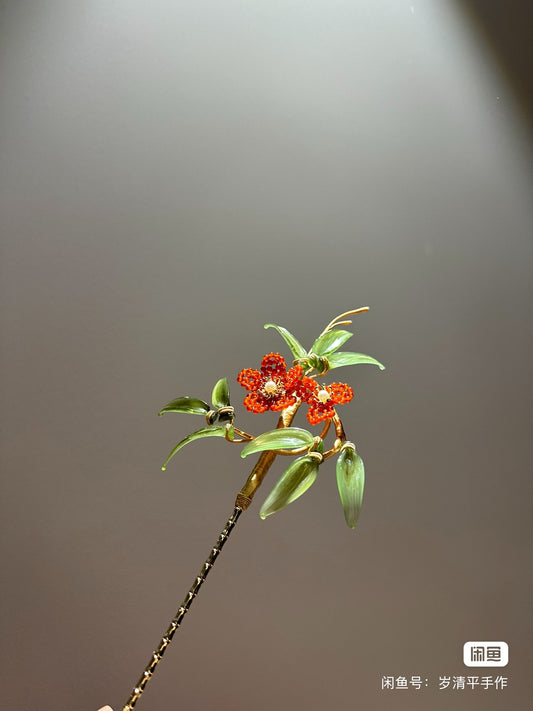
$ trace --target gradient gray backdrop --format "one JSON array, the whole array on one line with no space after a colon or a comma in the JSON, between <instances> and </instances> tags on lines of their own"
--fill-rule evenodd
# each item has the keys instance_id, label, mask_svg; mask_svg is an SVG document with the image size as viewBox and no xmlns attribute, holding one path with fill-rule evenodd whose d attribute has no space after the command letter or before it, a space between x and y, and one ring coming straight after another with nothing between
<instances>
[{"instance_id":1,"label":"gradient gray backdrop","mask_svg":"<svg viewBox=\"0 0 533 711\"><path fill-rule=\"evenodd\" d=\"M258 431L273 426L277 416L244 414L235 376L242 367L257 367L264 352L287 349L265 322L282 323L308 345L332 316L367 303L372 311L357 318L354 348L386 362L385 373L366 365L334 373L354 386L357 396L342 416L367 465L364 513L354 533L345 526L330 462L311 491L291 507L262 523L256 512L283 464L278 462L253 506L240 523L140 705L146 711L224 709L228 711L355 709L526 709L531 701L531 370L532 182L529 128L499 64L454 2L444 0L197 2L118 0L17 2L1 3L0 120L2 227L2 668L1 708L19 711L94 711L106 702L119 710L216 537L252 464L218 439L192 444L162 473L159 466L173 444L199 424L192 416L155 417L162 404L183 393L208 398L215 379L228 375L242 426ZM505 640L511 645L508 690L438 691L438 675L465 675L461 648L467 640ZM381 675L420 675L430 682L422 691L381 691Z\"/></svg>"}]
</instances>

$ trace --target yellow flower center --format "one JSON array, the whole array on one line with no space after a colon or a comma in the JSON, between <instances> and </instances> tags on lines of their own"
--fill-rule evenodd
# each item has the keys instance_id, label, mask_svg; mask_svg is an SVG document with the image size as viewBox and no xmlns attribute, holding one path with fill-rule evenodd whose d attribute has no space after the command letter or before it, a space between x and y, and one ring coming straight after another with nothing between
<instances>
[{"instance_id":1,"label":"yellow flower center","mask_svg":"<svg viewBox=\"0 0 533 711\"><path fill-rule=\"evenodd\" d=\"M272 395L276 393L278 389L278 385L274 380L270 379L264 384L263 389L265 394L268 395Z\"/></svg>"},{"instance_id":2,"label":"yellow flower center","mask_svg":"<svg viewBox=\"0 0 533 711\"><path fill-rule=\"evenodd\" d=\"M330 398L331 397L329 392L328 392L325 388L318 391L316 396L318 400L322 403L326 403Z\"/></svg>"}]
</instances>

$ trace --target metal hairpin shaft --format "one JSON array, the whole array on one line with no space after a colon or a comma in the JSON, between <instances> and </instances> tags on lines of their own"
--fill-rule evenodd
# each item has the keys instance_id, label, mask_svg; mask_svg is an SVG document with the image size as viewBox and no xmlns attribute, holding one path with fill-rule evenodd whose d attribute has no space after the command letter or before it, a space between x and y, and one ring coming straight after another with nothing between
<instances>
[{"instance_id":1,"label":"metal hairpin shaft","mask_svg":"<svg viewBox=\"0 0 533 711\"><path fill-rule=\"evenodd\" d=\"M275 459L276 453L269 451L264 451L260 456L247 480L241 490L237 495L233 512L226 524L200 571L168 629L153 654L147 666L133 690L122 711L132 711L152 676L164 653L202 585L242 512L249 507L256 492ZM278 428L289 427L300 404L296 404L285 409L280 416L277 426Z\"/></svg>"},{"instance_id":2,"label":"metal hairpin shaft","mask_svg":"<svg viewBox=\"0 0 533 711\"><path fill-rule=\"evenodd\" d=\"M232 514L228 520L217 541L203 565L199 573L163 637L140 678L133 690L122 711L131 711L138 701L172 639L212 567L242 512L242 508L235 506Z\"/></svg>"}]
</instances>

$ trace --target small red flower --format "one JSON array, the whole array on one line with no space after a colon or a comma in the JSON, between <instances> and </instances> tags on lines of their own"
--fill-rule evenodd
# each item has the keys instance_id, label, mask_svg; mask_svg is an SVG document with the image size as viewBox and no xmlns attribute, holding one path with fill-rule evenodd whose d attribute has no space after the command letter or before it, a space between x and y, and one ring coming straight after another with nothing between
<instances>
[{"instance_id":1,"label":"small red flower","mask_svg":"<svg viewBox=\"0 0 533 711\"><path fill-rule=\"evenodd\" d=\"M307 413L307 418L310 423L314 425L323 420L331 418L335 415L335 405L348 403L353 397L353 390L349 385L342 383L333 383L327 386L319 384L312 378L304 377L301 382L298 391L298 396L309 405L309 409Z\"/></svg>"},{"instance_id":2,"label":"small red flower","mask_svg":"<svg viewBox=\"0 0 533 711\"><path fill-rule=\"evenodd\" d=\"M302 366L298 365L292 367L287 371L284 358L279 353L270 353L263 357L260 371L252 369L245 369L240 372L237 378L238 382L250 392L244 399L244 404L249 411L260 413L268 410L279 411L295 403L298 396L297 390L303 371Z\"/></svg>"}]
</instances>

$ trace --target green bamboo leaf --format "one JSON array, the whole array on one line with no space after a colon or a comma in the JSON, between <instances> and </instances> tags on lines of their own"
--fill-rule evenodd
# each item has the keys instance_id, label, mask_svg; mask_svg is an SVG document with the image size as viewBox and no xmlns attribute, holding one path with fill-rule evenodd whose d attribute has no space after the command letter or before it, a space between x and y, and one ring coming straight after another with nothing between
<instances>
[{"instance_id":1,"label":"green bamboo leaf","mask_svg":"<svg viewBox=\"0 0 533 711\"><path fill-rule=\"evenodd\" d=\"M327 356L340 348L353 334L345 330L338 329L327 332L316 339L311 348L310 352L320 356Z\"/></svg>"},{"instance_id":2,"label":"green bamboo leaf","mask_svg":"<svg viewBox=\"0 0 533 711\"><path fill-rule=\"evenodd\" d=\"M226 377L217 381L213 389L211 399L214 409L218 409L224 407L226 407L230 405L229 389L228 378Z\"/></svg>"},{"instance_id":3,"label":"green bamboo leaf","mask_svg":"<svg viewBox=\"0 0 533 711\"><path fill-rule=\"evenodd\" d=\"M349 527L353 529L358 521L362 504L364 485L364 466L363 461L356 451L352 444L344 447L341 451L337 460L336 469L337 483L346 522Z\"/></svg>"},{"instance_id":4,"label":"green bamboo leaf","mask_svg":"<svg viewBox=\"0 0 533 711\"><path fill-rule=\"evenodd\" d=\"M163 464L162 468L163 472L171 458L183 447L187 444L193 441L201 438L213 436L224 437L226 432L226 425L219 425L204 428L194 432L186 437L173 448Z\"/></svg>"},{"instance_id":5,"label":"green bamboo leaf","mask_svg":"<svg viewBox=\"0 0 533 711\"><path fill-rule=\"evenodd\" d=\"M191 414L204 415L210 410L209 405L203 401L199 399L187 397L180 397L170 402L162 408L158 414L161 416L166 412L179 412Z\"/></svg>"},{"instance_id":6,"label":"green bamboo leaf","mask_svg":"<svg viewBox=\"0 0 533 711\"><path fill-rule=\"evenodd\" d=\"M299 428L291 427L281 428L266 432L255 438L244 446L241 452L241 457L245 457L251 454L267 450L286 449L297 449L304 446L311 446L313 443L313 436L309 431Z\"/></svg>"},{"instance_id":7,"label":"green bamboo leaf","mask_svg":"<svg viewBox=\"0 0 533 711\"><path fill-rule=\"evenodd\" d=\"M291 464L285 471L273 489L268 496L260 510L259 514L262 519L280 510L301 496L312 485L316 478L318 473L319 463L315 457L311 457L306 455L295 460Z\"/></svg>"},{"instance_id":8,"label":"green bamboo leaf","mask_svg":"<svg viewBox=\"0 0 533 711\"><path fill-rule=\"evenodd\" d=\"M330 369L336 368L344 366L364 363L377 365L381 370L385 370L385 366L372 357L360 353L342 352L337 352L327 356L329 363Z\"/></svg>"},{"instance_id":9,"label":"green bamboo leaf","mask_svg":"<svg viewBox=\"0 0 533 711\"><path fill-rule=\"evenodd\" d=\"M286 329L282 327L275 324L265 324L264 329L275 328L281 336L282 336L289 347L295 359L303 358L307 355L306 351L296 338Z\"/></svg>"}]
</instances>

